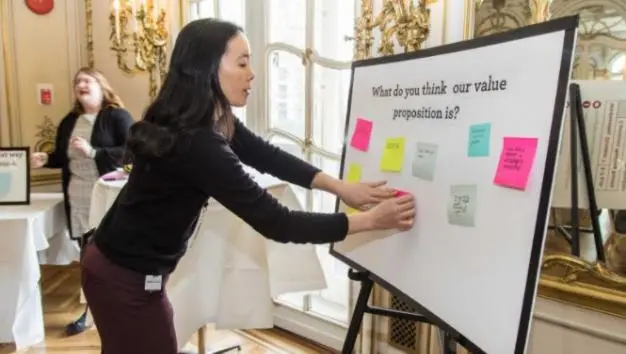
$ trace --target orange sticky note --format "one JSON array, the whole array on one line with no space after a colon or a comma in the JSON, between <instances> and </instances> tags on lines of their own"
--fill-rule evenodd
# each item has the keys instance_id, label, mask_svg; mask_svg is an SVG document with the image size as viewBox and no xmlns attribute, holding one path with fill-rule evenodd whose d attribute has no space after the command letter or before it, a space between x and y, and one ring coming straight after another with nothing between
<instances>
[{"instance_id":1,"label":"orange sticky note","mask_svg":"<svg viewBox=\"0 0 626 354\"><path fill-rule=\"evenodd\" d=\"M357 118L354 132L351 140L351 144L354 148L365 152L368 151L373 125L371 121L361 118Z\"/></svg>"},{"instance_id":2,"label":"orange sticky note","mask_svg":"<svg viewBox=\"0 0 626 354\"><path fill-rule=\"evenodd\" d=\"M503 141L503 148L501 153L494 180L494 184L521 190L525 190L527 185L531 170L533 165L538 143L537 138L525 138L505 137Z\"/></svg>"}]
</instances>

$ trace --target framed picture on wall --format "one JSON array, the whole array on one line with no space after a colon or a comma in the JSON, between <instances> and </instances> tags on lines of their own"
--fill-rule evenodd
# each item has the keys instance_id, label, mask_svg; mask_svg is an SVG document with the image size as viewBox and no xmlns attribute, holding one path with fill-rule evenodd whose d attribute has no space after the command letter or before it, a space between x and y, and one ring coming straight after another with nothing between
<instances>
[{"instance_id":1,"label":"framed picture on wall","mask_svg":"<svg viewBox=\"0 0 626 354\"><path fill-rule=\"evenodd\" d=\"M2 147L0 150L0 205L26 205L30 204L30 147Z\"/></svg>"}]
</instances>

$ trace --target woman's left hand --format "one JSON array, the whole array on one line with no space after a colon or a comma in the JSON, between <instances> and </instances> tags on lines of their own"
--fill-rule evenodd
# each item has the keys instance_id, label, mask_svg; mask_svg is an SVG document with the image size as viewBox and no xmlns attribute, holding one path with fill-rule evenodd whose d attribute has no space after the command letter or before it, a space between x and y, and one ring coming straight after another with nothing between
<instances>
[{"instance_id":1,"label":"woman's left hand","mask_svg":"<svg viewBox=\"0 0 626 354\"><path fill-rule=\"evenodd\" d=\"M85 139L81 137L72 137L70 143L71 147L80 151L84 154L85 157L91 157L93 149L89 142Z\"/></svg>"},{"instance_id":2,"label":"woman's left hand","mask_svg":"<svg viewBox=\"0 0 626 354\"><path fill-rule=\"evenodd\" d=\"M384 187L387 181L379 181L377 182L345 183L343 183L339 191L338 195L345 204L354 209L364 210L368 205L377 204L384 200L394 197L397 192L393 189Z\"/></svg>"}]
</instances>

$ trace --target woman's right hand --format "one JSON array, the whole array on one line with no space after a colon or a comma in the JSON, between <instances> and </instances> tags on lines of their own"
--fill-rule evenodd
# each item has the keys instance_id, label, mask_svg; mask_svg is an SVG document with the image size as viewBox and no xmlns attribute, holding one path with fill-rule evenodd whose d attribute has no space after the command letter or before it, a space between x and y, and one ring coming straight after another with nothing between
<instances>
[{"instance_id":1,"label":"woman's right hand","mask_svg":"<svg viewBox=\"0 0 626 354\"><path fill-rule=\"evenodd\" d=\"M412 195L407 194L402 196L388 199L381 202L367 211L354 213L348 216L348 234L352 234L367 231L377 230L396 229L403 231L410 229L413 225L415 216L415 206L414 199Z\"/></svg>"},{"instance_id":2,"label":"woman's right hand","mask_svg":"<svg viewBox=\"0 0 626 354\"><path fill-rule=\"evenodd\" d=\"M48 158L48 154L44 152L36 152L31 154L30 159L31 168L40 168L44 166L47 162Z\"/></svg>"},{"instance_id":3,"label":"woman's right hand","mask_svg":"<svg viewBox=\"0 0 626 354\"><path fill-rule=\"evenodd\" d=\"M415 215L415 209L414 196L407 194L402 196L388 199L383 201L365 213L370 213L369 217L371 218L372 228L376 230L397 229L404 231L409 229L413 226Z\"/></svg>"}]
</instances>

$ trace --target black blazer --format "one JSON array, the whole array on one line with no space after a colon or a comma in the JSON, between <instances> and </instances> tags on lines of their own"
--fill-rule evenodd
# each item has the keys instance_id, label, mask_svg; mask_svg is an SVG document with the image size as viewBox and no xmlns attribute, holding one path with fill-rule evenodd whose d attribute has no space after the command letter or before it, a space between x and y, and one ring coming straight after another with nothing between
<instances>
[{"instance_id":1,"label":"black blazer","mask_svg":"<svg viewBox=\"0 0 626 354\"><path fill-rule=\"evenodd\" d=\"M106 107L101 109L95 120L90 142L91 146L95 149L95 161L100 176L113 171L124 164L124 155L126 143L130 128L134 121L129 112L122 108ZM83 235L72 235L71 224L71 213L68 193L68 189L71 176L67 152L69 144L76 122L80 115L72 111L62 119L57 129L55 150L48 155L48 161L44 168L60 168L62 172L62 186L68 229L72 238L79 238Z\"/></svg>"}]
</instances>

